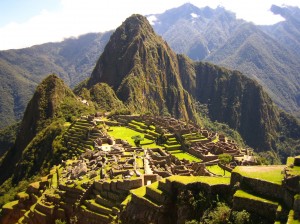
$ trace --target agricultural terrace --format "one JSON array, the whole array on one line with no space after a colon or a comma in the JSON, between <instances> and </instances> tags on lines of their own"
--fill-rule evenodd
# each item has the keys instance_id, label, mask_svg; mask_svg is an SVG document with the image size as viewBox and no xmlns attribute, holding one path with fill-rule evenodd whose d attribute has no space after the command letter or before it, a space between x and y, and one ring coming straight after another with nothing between
<instances>
[{"instance_id":1,"label":"agricultural terrace","mask_svg":"<svg viewBox=\"0 0 300 224\"><path fill-rule=\"evenodd\" d=\"M151 125L149 129L145 128L146 126L144 123L135 121L136 120L132 120L129 124L130 124L129 127L119 126L110 126L108 132L109 135L116 139L120 139L125 140L131 145L135 146L134 139L131 137L139 135L145 139L141 141L141 147L144 148L164 148L172 155L181 160L185 159L191 162L201 162L202 160L180 149L181 145L177 142L176 138L169 135L165 135L167 136L167 140L165 144L161 145L156 144L155 140L151 139L149 139L149 133L154 134L158 136L159 134L154 132L155 126ZM134 128L135 130L131 129Z\"/></svg>"},{"instance_id":2,"label":"agricultural terrace","mask_svg":"<svg viewBox=\"0 0 300 224\"><path fill-rule=\"evenodd\" d=\"M258 179L277 184L281 185L281 183L284 177L284 175L282 172L285 166L283 165L276 165L272 166L239 166L234 169L233 172L238 173L243 176L255 179Z\"/></svg>"},{"instance_id":3,"label":"agricultural terrace","mask_svg":"<svg viewBox=\"0 0 300 224\"><path fill-rule=\"evenodd\" d=\"M149 139L144 136L144 133L138 132L129 128L120 126L111 126L108 131L108 134L114 138L117 139L121 139L127 141L130 145L135 146L134 139L132 139L132 135L133 136L141 135L140 136L145 139L141 141L141 146L144 148L154 148L161 147L159 148L163 147L158 145L155 143L155 141Z\"/></svg>"}]
</instances>

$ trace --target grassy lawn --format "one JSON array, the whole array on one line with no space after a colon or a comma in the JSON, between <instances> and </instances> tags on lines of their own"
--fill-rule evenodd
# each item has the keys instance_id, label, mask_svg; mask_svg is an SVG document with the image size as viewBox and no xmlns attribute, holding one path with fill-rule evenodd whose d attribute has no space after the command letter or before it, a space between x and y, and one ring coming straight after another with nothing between
<instances>
[{"instance_id":1,"label":"grassy lawn","mask_svg":"<svg viewBox=\"0 0 300 224\"><path fill-rule=\"evenodd\" d=\"M240 174L243 176L251 178L259 179L273 183L281 185L283 177L283 174L281 173L285 166L283 165L274 165L270 166L239 166L237 167L232 171Z\"/></svg>"},{"instance_id":2,"label":"grassy lawn","mask_svg":"<svg viewBox=\"0 0 300 224\"><path fill-rule=\"evenodd\" d=\"M174 181L179 182L184 184L188 184L198 182L205 183L211 185L225 184L228 185L230 184L230 178L223 177L219 177L201 176L179 176L175 175L167 178L172 182Z\"/></svg>"},{"instance_id":3,"label":"grassy lawn","mask_svg":"<svg viewBox=\"0 0 300 224\"><path fill-rule=\"evenodd\" d=\"M190 161L191 162L201 162L202 160L188 153L184 152L180 150L176 150L174 153L171 150L170 152L171 154L181 160L185 159Z\"/></svg>"},{"instance_id":4,"label":"grassy lawn","mask_svg":"<svg viewBox=\"0 0 300 224\"><path fill-rule=\"evenodd\" d=\"M116 139L122 139L128 141L128 143L132 145L133 146L135 146L134 141L135 140L130 137L134 136L139 135L142 137L144 137L144 134L128 128L126 127L121 127L111 126L110 129L111 131L108 132L108 134ZM143 141L141 141L141 146L144 148L154 148L161 147L156 145L154 141L147 139L145 137Z\"/></svg>"},{"instance_id":5,"label":"grassy lawn","mask_svg":"<svg viewBox=\"0 0 300 224\"><path fill-rule=\"evenodd\" d=\"M257 201L266 202L264 203L278 204L277 202L271 201L257 196L253 195L241 190L237 190L235 194L234 193L234 197L245 198Z\"/></svg>"},{"instance_id":6,"label":"grassy lawn","mask_svg":"<svg viewBox=\"0 0 300 224\"><path fill-rule=\"evenodd\" d=\"M212 166L206 166L206 169L213 173L217 175L219 175L223 176L224 174L224 170L220 167L218 165L214 165ZM227 171L225 171L225 177L230 177L231 175L231 173Z\"/></svg>"}]
</instances>

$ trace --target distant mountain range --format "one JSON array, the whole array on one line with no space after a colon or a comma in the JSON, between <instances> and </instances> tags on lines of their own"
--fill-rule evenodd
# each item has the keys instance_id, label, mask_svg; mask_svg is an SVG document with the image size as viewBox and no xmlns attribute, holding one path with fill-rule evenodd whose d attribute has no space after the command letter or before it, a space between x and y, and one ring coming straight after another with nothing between
<instances>
[{"instance_id":1,"label":"distant mountain range","mask_svg":"<svg viewBox=\"0 0 300 224\"><path fill-rule=\"evenodd\" d=\"M299 117L300 101L300 85L299 72L300 68L299 19L299 8L273 6L272 11L283 16L286 20L271 26L259 26L237 19L234 14L220 7L213 9L207 7L200 9L188 3L180 7L169 10L162 14L148 16L155 31L162 36L176 53L184 53L194 60L204 60L241 71L246 75L258 81L267 91L276 104L286 111L290 112ZM21 119L24 110L38 83L49 74L56 73L72 88L81 81L89 77L99 56L107 43L112 32L95 34L87 34L75 39L68 39L59 43L49 43L18 50L0 51L0 87L2 91L0 95L0 128L3 128Z\"/></svg>"},{"instance_id":2,"label":"distant mountain range","mask_svg":"<svg viewBox=\"0 0 300 224\"><path fill-rule=\"evenodd\" d=\"M211 62L233 69L241 71L247 76L256 80L265 88L275 103L285 110L294 114L299 117L300 105L300 77L299 73L300 65L300 18L299 20L300 9L296 7L280 7L273 5L271 9L273 13L280 14L286 20L271 26L258 26L236 18L235 14L228 11L221 7L214 9L207 7L200 9L191 4L187 3L180 7L168 10L162 14L150 15L148 17L157 33L161 35L177 53L185 54L195 60L203 60Z\"/></svg>"},{"instance_id":3,"label":"distant mountain range","mask_svg":"<svg viewBox=\"0 0 300 224\"><path fill-rule=\"evenodd\" d=\"M27 104L32 96L37 85L49 74L54 73L63 79L68 86L73 87L80 82L90 76L94 66L99 56L102 52L112 32L105 33L92 33L81 36L75 39L67 39L62 42L56 43L49 43L28 48L15 50L0 51L0 87L1 91L0 98L0 129L18 121L22 118L24 112Z\"/></svg>"}]
</instances>

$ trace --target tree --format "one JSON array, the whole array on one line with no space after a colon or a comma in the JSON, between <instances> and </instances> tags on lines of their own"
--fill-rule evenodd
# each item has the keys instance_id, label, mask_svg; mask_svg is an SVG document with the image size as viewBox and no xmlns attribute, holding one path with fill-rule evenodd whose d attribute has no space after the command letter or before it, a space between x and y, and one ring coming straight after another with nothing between
<instances>
[{"instance_id":1,"label":"tree","mask_svg":"<svg viewBox=\"0 0 300 224\"><path fill-rule=\"evenodd\" d=\"M133 136L130 138L134 139L134 142L137 147L141 146L140 145L140 142L144 140L144 138L143 138L139 135L135 135L137 136Z\"/></svg>"},{"instance_id":2,"label":"tree","mask_svg":"<svg viewBox=\"0 0 300 224\"><path fill-rule=\"evenodd\" d=\"M218 157L220 163L225 166L231 162L233 158L231 155L224 153L225 154L220 154ZM224 176L225 174L225 169L223 169L224 171Z\"/></svg>"}]
</instances>

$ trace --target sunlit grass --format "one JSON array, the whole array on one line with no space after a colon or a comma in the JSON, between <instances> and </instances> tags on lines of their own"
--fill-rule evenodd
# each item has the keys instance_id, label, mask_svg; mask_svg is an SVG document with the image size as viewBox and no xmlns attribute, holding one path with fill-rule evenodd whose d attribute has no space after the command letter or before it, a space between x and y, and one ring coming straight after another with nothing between
<instances>
[{"instance_id":1,"label":"sunlit grass","mask_svg":"<svg viewBox=\"0 0 300 224\"><path fill-rule=\"evenodd\" d=\"M240 174L246 177L258 179L277 184L281 184L284 176L282 172L285 166L281 165L272 166L239 166L237 167L232 171Z\"/></svg>"},{"instance_id":2,"label":"sunlit grass","mask_svg":"<svg viewBox=\"0 0 300 224\"><path fill-rule=\"evenodd\" d=\"M230 184L230 178L224 177L219 177L201 176L179 176L175 175L167 178L169 179L169 180L173 182L173 181L178 182L185 184L188 184L198 182L205 183L211 185L225 184L228 185Z\"/></svg>"},{"instance_id":3,"label":"sunlit grass","mask_svg":"<svg viewBox=\"0 0 300 224\"><path fill-rule=\"evenodd\" d=\"M213 165L211 166L206 166L206 169L213 173L217 175L226 176L224 177L230 177L231 175L231 173L227 171L225 171L225 175L224 174L224 170L220 167L217 165Z\"/></svg>"},{"instance_id":4,"label":"sunlit grass","mask_svg":"<svg viewBox=\"0 0 300 224\"><path fill-rule=\"evenodd\" d=\"M132 135L133 136L139 135L144 138L144 139L145 140L141 141L141 146L144 148L155 148L160 147L161 149L161 146L156 145L156 143L152 140L145 138L143 133L130 129L126 127L121 127L113 126L109 129L112 130L108 132L109 135L117 139L122 139L127 141L130 145L135 146L134 141L134 139L132 139Z\"/></svg>"},{"instance_id":5,"label":"sunlit grass","mask_svg":"<svg viewBox=\"0 0 300 224\"><path fill-rule=\"evenodd\" d=\"M172 155L181 160L185 159L191 162L201 162L202 160L188 153L181 151L179 153L177 149L175 153L174 154L171 150L170 152Z\"/></svg>"},{"instance_id":6,"label":"sunlit grass","mask_svg":"<svg viewBox=\"0 0 300 224\"><path fill-rule=\"evenodd\" d=\"M264 198L259 197L255 195L253 195L241 190L237 190L235 194L234 193L234 197L245 198L250 199L255 201L259 201L267 203L277 204L279 203L269 200L268 200Z\"/></svg>"}]
</instances>

